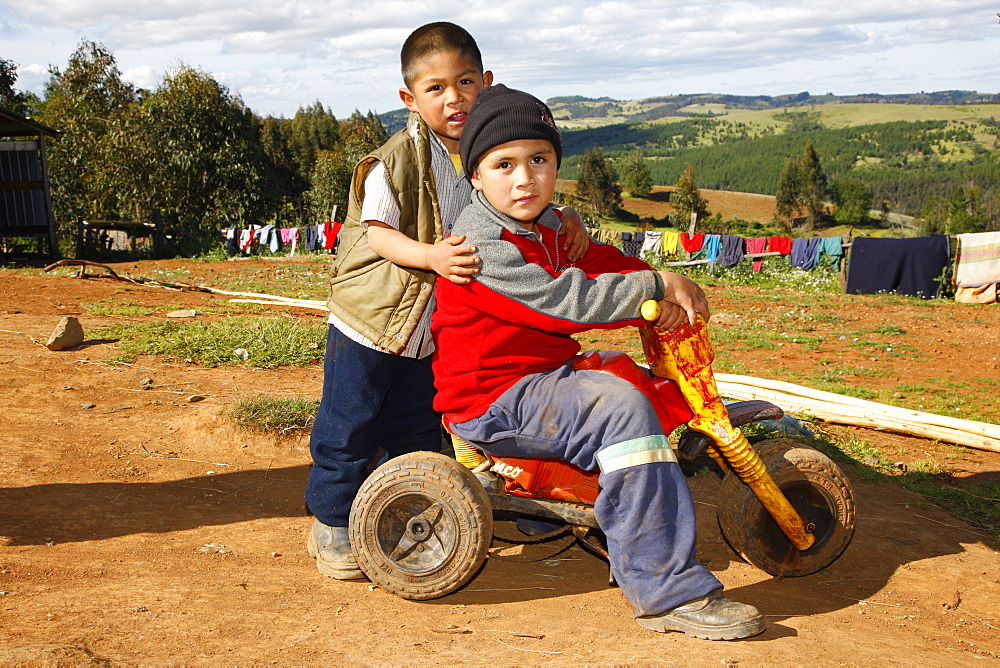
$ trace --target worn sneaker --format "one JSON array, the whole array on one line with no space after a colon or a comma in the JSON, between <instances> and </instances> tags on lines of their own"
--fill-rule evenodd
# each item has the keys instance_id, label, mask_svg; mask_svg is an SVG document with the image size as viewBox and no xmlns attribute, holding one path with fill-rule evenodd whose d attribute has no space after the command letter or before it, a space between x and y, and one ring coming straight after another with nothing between
<instances>
[{"instance_id":1,"label":"worn sneaker","mask_svg":"<svg viewBox=\"0 0 1000 668\"><path fill-rule=\"evenodd\" d=\"M691 601L659 615L636 618L638 623L645 628L659 632L678 631L694 637L711 640L729 640L745 638L759 634L765 630L765 619L755 607L729 600L722 593L722 589L717 589L706 596Z\"/></svg>"},{"instance_id":2,"label":"worn sneaker","mask_svg":"<svg viewBox=\"0 0 1000 668\"><path fill-rule=\"evenodd\" d=\"M310 556L316 559L317 569L323 575L340 580L365 579L365 575L361 570L351 549L347 527L333 527L323 524L317 518L312 526L307 545Z\"/></svg>"}]
</instances>

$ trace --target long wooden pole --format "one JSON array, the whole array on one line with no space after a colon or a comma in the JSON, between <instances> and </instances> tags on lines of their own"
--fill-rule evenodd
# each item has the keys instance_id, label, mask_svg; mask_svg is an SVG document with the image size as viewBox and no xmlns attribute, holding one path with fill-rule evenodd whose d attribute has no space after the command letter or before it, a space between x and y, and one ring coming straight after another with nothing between
<instances>
[{"instance_id":1,"label":"long wooden pole","mask_svg":"<svg viewBox=\"0 0 1000 668\"><path fill-rule=\"evenodd\" d=\"M910 410L822 391L790 383L732 374L716 374L715 378L721 395L737 399L766 399L791 412L803 412L829 422L877 429L939 440L978 449L1000 452L1000 426L976 421L947 417L921 411Z\"/></svg>"}]
</instances>

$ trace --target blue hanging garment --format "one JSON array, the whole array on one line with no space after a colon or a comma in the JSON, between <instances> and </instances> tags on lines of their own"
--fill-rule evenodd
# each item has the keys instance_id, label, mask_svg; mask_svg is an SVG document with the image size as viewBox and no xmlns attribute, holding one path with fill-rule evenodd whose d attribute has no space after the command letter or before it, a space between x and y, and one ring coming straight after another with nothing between
<instances>
[{"instance_id":1,"label":"blue hanging garment","mask_svg":"<svg viewBox=\"0 0 1000 668\"><path fill-rule=\"evenodd\" d=\"M790 257L791 264L799 269L806 270L812 269L816 265L817 253L817 249L821 239L814 237L805 239L794 239L792 243L792 249Z\"/></svg>"}]
</instances>

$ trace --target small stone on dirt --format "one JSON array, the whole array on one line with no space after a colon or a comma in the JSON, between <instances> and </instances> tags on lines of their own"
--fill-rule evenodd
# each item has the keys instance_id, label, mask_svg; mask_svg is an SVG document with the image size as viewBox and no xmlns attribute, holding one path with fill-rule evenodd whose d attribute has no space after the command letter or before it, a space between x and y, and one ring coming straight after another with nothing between
<instances>
[{"instance_id":1,"label":"small stone on dirt","mask_svg":"<svg viewBox=\"0 0 1000 668\"><path fill-rule=\"evenodd\" d=\"M140 386L144 390L148 390L152 388L154 381L150 378L144 378L139 381Z\"/></svg>"},{"instance_id":2,"label":"small stone on dirt","mask_svg":"<svg viewBox=\"0 0 1000 668\"><path fill-rule=\"evenodd\" d=\"M226 554L231 552L231 549L223 544L211 543L209 544L205 544L198 548L198 551L209 554Z\"/></svg>"},{"instance_id":3,"label":"small stone on dirt","mask_svg":"<svg viewBox=\"0 0 1000 668\"><path fill-rule=\"evenodd\" d=\"M192 309L185 309L181 310L173 311L166 314L166 317L171 318L192 318L197 315L196 311Z\"/></svg>"},{"instance_id":4,"label":"small stone on dirt","mask_svg":"<svg viewBox=\"0 0 1000 668\"><path fill-rule=\"evenodd\" d=\"M188 403L194 403L202 401L206 398L205 397L201 395L192 395L187 398Z\"/></svg>"},{"instance_id":5,"label":"small stone on dirt","mask_svg":"<svg viewBox=\"0 0 1000 668\"><path fill-rule=\"evenodd\" d=\"M738 314L726 313L716 313L711 316L710 320L711 324L728 326L738 324L740 316Z\"/></svg>"},{"instance_id":6,"label":"small stone on dirt","mask_svg":"<svg viewBox=\"0 0 1000 668\"><path fill-rule=\"evenodd\" d=\"M51 350L56 351L62 350L80 345L84 340L84 330L76 317L70 316L65 316L59 323L53 331L46 343L46 347Z\"/></svg>"},{"instance_id":7,"label":"small stone on dirt","mask_svg":"<svg viewBox=\"0 0 1000 668\"><path fill-rule=\"evenodd\" d=\"M96 407L96 405L92 403L84 403L80 405L81 409L91 409Z\"/></svg>"}]
</instances>

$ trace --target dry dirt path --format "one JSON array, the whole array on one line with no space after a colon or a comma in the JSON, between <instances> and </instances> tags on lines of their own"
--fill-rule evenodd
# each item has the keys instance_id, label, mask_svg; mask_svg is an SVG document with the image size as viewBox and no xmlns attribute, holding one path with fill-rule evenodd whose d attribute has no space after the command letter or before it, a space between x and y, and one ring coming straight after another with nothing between
<instances>
[{"instance_id":1,"label":"dry dirt path","mask_svg":"<svg viewBox=\"0 0 1000 668\"><path fill-rule=\"evenodd\" d=\"M259 392L319 395L320 368L259 371L240 367L202 368L142 357L132 366L108 366L100 361L116 352L111 344L90 339L77 351L50 352L33 341L45 338L62 315L78 314L88 330L112 319L87 317L80 304L114 297L121 286L110 281L0 273L0 664L520 664L554 663L728 665L987 665L1000 659L1000 578L997 552L981 540L981 532L888 482L863 482L848 469L858 497L858 530L848 551L827 570L804 578L777 580L740 561L719 536L714 507L718 482L709 474L690 480L699 513L699 556L726 585L733 598L756 605L768 616L768 632L749 641L716 643L644 631L635 624L619 591L607 588L604 563L573 547L554 563L520 564L491 560L465 590L431 603L407 602L358 582L342 583L320 577L304 551L309 521L301 499L309 461L306 439L255 436L235 431L219 413L238 397ZM170 293L154 288L130 288L128 299L151 306L182 303L195 309L223 298L199 293ZM982 455L969 464L978 475L996 474L1000 458ZM153 379L152 390L140 389L145 378ZM191 394L207 399L189 404Z\"/></svg>"}]
</instances>

